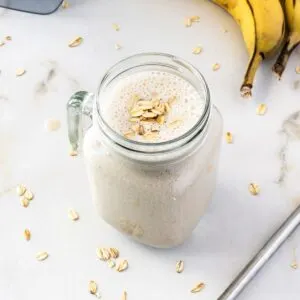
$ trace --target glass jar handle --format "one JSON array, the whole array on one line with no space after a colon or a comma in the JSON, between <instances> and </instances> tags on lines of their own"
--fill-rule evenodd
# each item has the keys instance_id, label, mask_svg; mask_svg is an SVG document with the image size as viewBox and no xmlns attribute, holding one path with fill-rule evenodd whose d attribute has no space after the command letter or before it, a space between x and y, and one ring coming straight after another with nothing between
<instances>
[{"instance_id":1,"label":"glass jar handle","mask_svg":"<svg viewBox=\"0 0 300 300\"><path fill-rule=\"evenodd\" d=\"M84 91L79 91L72 95L67 104L67 117L68 133L69 141L71 145L73 151L77 152L80 147L81 147L82 143L82 138L85 132L92 124L92 115L94 94ZM89 120L86 125L83 121L83 116L87 116Z\"/></svg>"}]
</instances>

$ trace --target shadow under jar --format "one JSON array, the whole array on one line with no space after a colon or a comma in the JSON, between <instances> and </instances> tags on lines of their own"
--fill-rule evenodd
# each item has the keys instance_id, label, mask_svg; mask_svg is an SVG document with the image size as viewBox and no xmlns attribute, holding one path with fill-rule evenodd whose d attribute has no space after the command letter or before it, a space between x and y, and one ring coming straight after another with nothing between
<instances>
[{"instance_id":1,"label":"shadow under jar","mask_svg":"<svg viewBox=\"0 0 300 300\"><path fill-rule=\"evenodd\" d=\"M211 103L208 88L204 79L197 69L180 58L171 55L159 53L145 53L132 56L117 63L105 74L95 95L87 92L76 92L68 102L69 141L75 152L81 144L81 137L84 136L83 149L93 200L102 218L116 229L147 245L165 248L182 244L197 225L212 197L216 181L216 176L222 130L222 118L218 110ZM138 133L134 136L126 137L123 131L126 126L132 126L129 120L133 105L139 105L140 101L167 103L171 98L175 99L162 124L156 124L158 115L148 122L155 126L156 138L151 141ZM93 119L91 126L84 130L83 121L85 115ZM141 115L132 123L147 124L148 120ZM180 121L177 127L170 126L175 115L180 115ZM135 103L131 102L135 96ZM140 89L141 84L145 87Z\"/></svg>"}]
</instances>

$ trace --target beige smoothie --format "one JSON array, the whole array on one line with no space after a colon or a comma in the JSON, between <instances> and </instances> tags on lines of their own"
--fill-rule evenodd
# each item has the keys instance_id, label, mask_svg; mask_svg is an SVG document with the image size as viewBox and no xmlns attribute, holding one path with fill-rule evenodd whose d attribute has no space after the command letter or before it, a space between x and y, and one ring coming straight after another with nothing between
<instances>
[{"instance_id":1,"label":"beige smoothie","mask_svg":"<svg viewBox=\"0 0 300 300\"><path fill-rule=\"evenodd\" d=\"M121 146L107 138L106 133L96 125L89 129L85 137L84 150L93 199L100 214L104 220L120 231L143 243L157 247L171 247L182 243L191 233L198 223L212 197L216 179L216 168L218 159L222 126L222 120L217 110L212 106L208 121L199 132L179 147L153 153L145 153ZM105 90L101 96L101 113L105 122L118 135L133 143L148 143L155 147L163 143L167 144L189 135L203 117L207 99L204 90L197 89L189 82L176 74L153 70L131 73L119 78Z\"/></svg>"}]
</instances>

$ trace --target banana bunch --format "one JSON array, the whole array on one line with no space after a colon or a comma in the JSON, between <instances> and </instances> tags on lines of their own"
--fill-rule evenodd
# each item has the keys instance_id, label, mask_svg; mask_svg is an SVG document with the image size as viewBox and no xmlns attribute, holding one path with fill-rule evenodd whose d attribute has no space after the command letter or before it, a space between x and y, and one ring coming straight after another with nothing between
<instances>
[{"instance_id":1,"label":"banana bunch","mask_svg":"<svg viewBox=\"0 0 300 300\"><path fill-rule=\"evenodd\" d=\"M300 43L300 0L284 0L284 3L283 3L286 15L286 19L288 30L288 34L287 39L277 60L273 68L274 73L280 78L287 64L289 58L292 52Z\"/></svg>"},{"instance_id":2,"label":"banana bunch","mask_svg":"<svg viewBox=\"0 0 300 300\"><path fill-rule=\"evenodd\" d=\"M235 20L240 26L243 36L249 55L249 60L248 65L241 88L241 95L245 97L253 95L251 94L255 74L260 64L265 58L273 56L281 46L285 39L285 14L280 0L212 0L212 1L226 10ZM288 43L287 50L292 46L294 39L292 43ZM281 57L288 55L284 52ZM285 2L295 2L295 0L287 1ZM296 0L298 6L300 0Z\"/></svg>"}]
</instances>

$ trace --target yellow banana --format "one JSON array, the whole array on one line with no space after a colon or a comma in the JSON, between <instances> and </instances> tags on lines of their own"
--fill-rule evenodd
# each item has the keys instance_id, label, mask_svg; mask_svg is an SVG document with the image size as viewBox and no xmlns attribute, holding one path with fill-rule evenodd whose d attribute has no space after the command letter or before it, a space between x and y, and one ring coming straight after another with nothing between
<instances>
[{"instance_id":1,"label":"yellow banana","mask_svg":"<svg viewBox=\"0 0 300 300\"><path fill-rule=\"evenodd\" d=\"M273 55L280 46L284 38L285 32L285 22L284 13L281 5L280 0L213 0L213 2L224 8L236 21L239 25L241 29L245 43L247 47L249 55L249 62L241 89L241 94L243 97L252 96L251 92L255 75L256 72L262 60L267 57Z\"/></svg>"},{"instance_id":2,"label":"yellow banana","mask_svg":"<svg viewBox=\"0 0 300 300\"><path fill-rule=\"evenodd\" d=\"M280 78L285 69L289 58L294 49L300 44L300 0L284 0L284 6L287 19L288 37L276 62L273 68L274 73L278 75Z\"/></svg>"}]
</instances>

